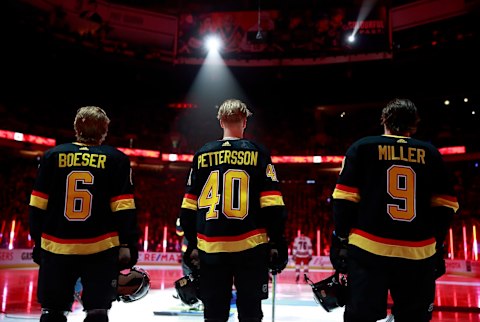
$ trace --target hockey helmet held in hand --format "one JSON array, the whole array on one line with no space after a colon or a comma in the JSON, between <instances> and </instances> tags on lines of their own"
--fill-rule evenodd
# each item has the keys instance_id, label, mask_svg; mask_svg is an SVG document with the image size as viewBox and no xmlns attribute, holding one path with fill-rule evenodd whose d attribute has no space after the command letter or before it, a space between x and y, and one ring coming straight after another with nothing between
<instances>
[{"instance_id":1,"label":"hockey helmet held in hand","mask_svg":"<svg viewBox=\"0 0 480 322\"><path fill-rule=\"evenodd\" d=\"M135 301L145 297L150 289L150 279L149 275L146 271L142 269L137 267L132 267L129 272L125 274L120 272L118 279L117 296L117 300L127 303Z\"/></svg>"},{"instance_id":2,"label":"hockey helmet held in hand","mask_svg":"<svg viewBox=\"0 0 480 322\"><path fill-rule=\"evenodd\" d=\"M174 285L178 295L182 302L188 305L193 305L199 301L198 296L198 291L199 283L198 276L194 276L194 274L189 274L175 281Z\"/></svg>"},{"instance_id":3,"label":"hockey helmet held in hand","mask_svg":"<svg viewBox=\"0 0 480 322\"><path fill-rule=\"evenodd\" d=\"M346 301L347 293L347 279L345 275L340 275L337 271L335 274L330 276L327 278L316 283L313 283L305 273L305 279L312 288L316 302L320 304L328 313L335 309L344 306Z\"/></svg>"}]
</instances>

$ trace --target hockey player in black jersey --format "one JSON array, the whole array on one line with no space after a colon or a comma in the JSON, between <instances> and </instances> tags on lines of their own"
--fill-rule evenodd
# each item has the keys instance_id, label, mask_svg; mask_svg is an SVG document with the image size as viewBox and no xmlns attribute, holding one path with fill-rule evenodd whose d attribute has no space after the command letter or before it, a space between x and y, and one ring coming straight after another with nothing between
<instances>
[{"instance_id":1,"label":"hockey player in black jersey","mask_svg":"<svg viewBox=\"0 0 480 322\"><path fill-rule=\"evenodd\" d=\"M62 322L67 320L66 315L73 300L73 290L77 279L81 278L83 288L82 295L82 302L86 315L85 322L108 322L108 311L111 307L112 300L116 298L116 287L120 269L132 268L138 257L138 229L134 198L134 188L129 158L125 154L113 147L106 145L101 145L106 137L110 120L101 108L93 106L81 107L77 112L74 123L77 142L59 145L45 152L40 162L37 177L30 199L29 216L30 234L34 241L34 261L40 266L38 280L38 300L42 307L41 322Z\"/></svg>"},{"instance_id":2,"label":"hockey player in black jersey","mask_svg":"<svg viewBox=\"0 0 480 322\"><path fill-rule=\"evenodd\" d=\"M331 260L335 270L348 275L349 294L344 315L344 322L372 322L385 318L387 311L387 299L389 290L393 301L392 312L396 322L423 322L430 321L434 303L435 281L445 270L443 246L452 217L459 207L454 193L452 179L445 166L439 151L432 144L412 138L417 126L418 119L416 106L409 99L394 99L383 109L381 119L384 129L384 135L365 137L354 143L347 151L342 169L333 193L334 231L331 248Z\"/></svg>"},{"instance_id":3,"label":"hockey player in black jersey","mask_svg":"<svg viewBox=\"0 0 480 322\"><path fill-rule=\"evenodd\" d=\"M269 267L273 274L281 272L286 266L288 259L287 243L284 236L286 212L275 169L268 152L261 146L243 137L248 118L251 113L242 101L234 99L229 99L222 103L218 110L217 116L224 131L223 139L207 143L196 152L186 184L186 189L181 208L181 225L189 242L185 257L192 269L199 270L199 295L204 304L204 319L209 322L226 322L229 317L230 303L233 285L237 292L237 306L239 322L260 322L263 316L261 300L268 297Z\"/></svg>"}]
</instances>

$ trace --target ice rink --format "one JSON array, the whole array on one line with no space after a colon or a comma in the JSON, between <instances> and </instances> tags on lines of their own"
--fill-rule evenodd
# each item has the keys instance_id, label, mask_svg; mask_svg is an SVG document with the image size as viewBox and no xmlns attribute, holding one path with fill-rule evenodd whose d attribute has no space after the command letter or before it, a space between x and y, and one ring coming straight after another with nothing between
<instances>
[{"instance_id":1,"label":"ice rink","mask_svg":"<svg viewBox=\"0 0 480 322\"><path fill-rule=\"evenodd\" d=\"M151 291L142 299L132 303L114 302L110 314L110 322L197 321L203 321L203 316L201 312L191 310L179 300L175 298L176 292L173 286L173 282L182 276L182 270L178 267L166 266L143 266L149 273L151 277ZM304 282L296 283L294 270L288 268L277 277L276 285L275 310L272 309L272 296L263 302L264 321L289 322L295 321L308 322L342 322L343 308L339 308L331 312L326 312L314 299L311 287ZM446 275L439 280L436 301L437 308L434 313L433 322L480 322L480 279L462 276ZM0 269L0 299L2 307L1 321L38 321L40 314L40 308L36 300L36 285L37 269ZM83 321L85 315L80 304L76 302L73 308L73 312L69 314L68 321L73 322ZM309 273L310 278L316 282L330 275L331 271L314 270ZM231 316L229 321L238 321L235 303L231 307ZM272 284L270 284L270 295L272 295ZM156 316L154 312L163 312Z\"/></svg>"}]
</instances>

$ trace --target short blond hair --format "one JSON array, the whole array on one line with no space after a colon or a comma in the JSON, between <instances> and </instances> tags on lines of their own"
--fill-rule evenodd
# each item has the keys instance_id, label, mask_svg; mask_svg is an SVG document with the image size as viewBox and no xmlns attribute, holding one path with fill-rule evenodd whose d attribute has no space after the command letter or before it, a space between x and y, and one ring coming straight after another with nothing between
<instances>
[{"instance_id":1,"label":"short blond hair","mask_svg":"<svg viewBox=\"0 0 480 322\"><path fill-rule=\"evenodd\" d=\"M78 109L74 122L74 127L77 140L82 143L93 144L101 144L106 138L110 121L104 110L99 107L95 106L86 106Z\"/></svg>"},{"instance_id":2,"label":"short blond hair","mask_svg":"<svg viewBox=\"0 0 480 322\"><path fill-rule=\"evenodd\" d=\"M217 115L217 119L221 120L221 121L230 123L239 122L247 118L252 115L252 114L245 104L241 100L235 99L227 99L222 103L218 109Z\"/></svg>"}]
</instances>

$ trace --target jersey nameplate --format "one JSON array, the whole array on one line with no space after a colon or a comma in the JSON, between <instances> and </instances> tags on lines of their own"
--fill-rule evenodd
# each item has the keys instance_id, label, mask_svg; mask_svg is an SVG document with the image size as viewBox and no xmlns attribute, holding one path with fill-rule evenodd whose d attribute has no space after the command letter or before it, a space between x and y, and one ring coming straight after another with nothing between
<instances>
[{"instance_id":1,"label":"jersey nameplate","mask_svg":"<svg viewBox=\"0 0 480 322\"><path fill-rule=\"evenodd\" d=\"M59 153L58 162L58 167L61 168L79 166L89 166L89 167L105 169L106 155L99 154L81 153Z\"/></svg>"}]
</instances>

